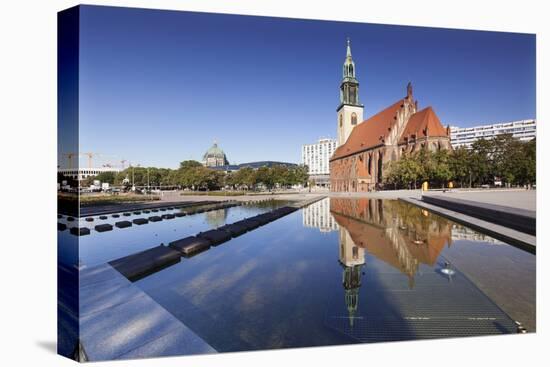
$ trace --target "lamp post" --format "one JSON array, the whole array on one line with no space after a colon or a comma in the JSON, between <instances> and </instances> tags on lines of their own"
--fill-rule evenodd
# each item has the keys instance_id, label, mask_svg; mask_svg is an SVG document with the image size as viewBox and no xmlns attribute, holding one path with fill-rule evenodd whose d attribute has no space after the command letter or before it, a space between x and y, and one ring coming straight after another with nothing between
<instances>
[{"instance_id":1,"label":"lamp post","mask_svg":"<svg viewBox=\"0 0 550 367\"><path fill-rule=\"evenodd\" d=\"M134 171L134 167L131 162L130 165L131 168L132 166L132 191L135 191L135 182L134 178L135 180Z\"/></svg>"},{"instance_id":2,"label":"lamp post","mask_svg":"<svg viewBox=\"0 0 550 367\"><path fill-rule=\"evenodd\" d=\"M151 196L150 186L149 171L149 167L147 167L147 184L149 196Z\"/></svg>"}]
</instances>

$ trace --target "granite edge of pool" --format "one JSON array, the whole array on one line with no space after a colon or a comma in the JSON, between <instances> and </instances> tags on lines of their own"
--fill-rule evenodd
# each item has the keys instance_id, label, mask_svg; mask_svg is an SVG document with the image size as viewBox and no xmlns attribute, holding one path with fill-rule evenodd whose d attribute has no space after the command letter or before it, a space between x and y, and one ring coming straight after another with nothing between
<instances>
[{"instance_id":1,"label":"granite edge of pool","mask_svg":"<svg viewBox=\"0 0 550 367\"><path fill-rule=\"evenodd\" d=\"M90 267L84 267L79 270L79 341L88 361L98 361L118 359L130 359L185 355L218 353L215 349L110 265L106 263Z\"/></svg>"}]
</instances>

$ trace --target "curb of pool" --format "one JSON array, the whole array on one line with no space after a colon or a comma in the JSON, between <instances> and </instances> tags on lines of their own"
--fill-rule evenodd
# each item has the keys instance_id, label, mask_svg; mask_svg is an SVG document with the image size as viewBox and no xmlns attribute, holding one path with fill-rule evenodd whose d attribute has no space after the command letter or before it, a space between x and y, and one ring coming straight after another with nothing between
<instances>
[{"instance_id":1,"label":"curb of pool","mask_svg":"<svg viewBox=\"0 0 550 367\"><path fill-rule=\"evenodd\" d=\"M400 198L399 200L419 207L430 211L434 213L466 226L516 247L536 255L536 237L516 230L511 228L500 225L480 219L461 213L434 205L414 198Z\"/></svg>"},{"instance_id":2,"label":"curb of pool","mask_svg":"<svg viewBox=\"0 0 550 367\"><path fill-rule=\"evenodd\" d=\"M108 264L102 264L89 268L85 267L79 270L79 342L85 353L88 361L98 361L118 359L134 359L134 358L217 353L215 349L149 296Z\"/></svg>"}]
</instances>

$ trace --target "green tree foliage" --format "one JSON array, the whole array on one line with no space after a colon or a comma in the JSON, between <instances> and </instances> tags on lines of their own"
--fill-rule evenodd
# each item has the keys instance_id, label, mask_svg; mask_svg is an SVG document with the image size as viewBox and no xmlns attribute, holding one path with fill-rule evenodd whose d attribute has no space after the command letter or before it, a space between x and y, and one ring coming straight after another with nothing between
<instances>
[{"instance_id":1,"label":"green tree foliage","mask_svg":"<svg viewBox=\"0 0 550 367\"><path fill-rule=\"evenodd\" d=\"M287 167L282 165L278 165L271 167L261 167L257 169L246 167L236 171L228 173L203 166L202 164L196 161L189 160L181 162L178 169L170 169L151 167L129 167L118 173L106 173L90 178L90 184L96 179L129 189L134 185L138 187L170 187L194 190L218 190L224 188L239 190L245 190L287 188L293 185L306 185L308 178L308 168L304 166Z\"/></svg>"},{"instance_id":2,"label":"green tree foliage","mask_svg":"<svg viewBox=\"0 0 550 367\"><path fill-rule=\"evenodd\" d=\"M386 167L385 182L389 187L400 188L414 188L424 181L428 181L432 187L444 187L450 180L462 187L492 184L498 178L506 185L523 185L536 183L536 141L523 142L508 135L501 135L489 140L481 139L474 142L469 150L463 147L449 151L445 150L433 151L421 150L412 154L406 154L398 161L392 162Z\"/></svg>"}]
</instances>

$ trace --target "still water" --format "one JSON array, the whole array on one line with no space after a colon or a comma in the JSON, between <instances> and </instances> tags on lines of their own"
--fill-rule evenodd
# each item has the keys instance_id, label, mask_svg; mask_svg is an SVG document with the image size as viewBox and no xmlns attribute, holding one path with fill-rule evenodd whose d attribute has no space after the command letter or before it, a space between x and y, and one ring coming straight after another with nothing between
<instances>
[{"instance_id":1,"label":"still water","mask_svg":"<svg viewBox=\"0 0 550 367\"><path fill-rule=\"evenodd\" d=\"M530 331L535 330L535 256L405 203L388 200L350 199L324 199L305 208L142 279L134 283L220 352L385 341L515 333L517 319ZM144 233L132 234L133 228L124 233L133 236L130 240L115 237L114 230L109 244L102 242L104 232L81 243L82 259L95 263L110 257L96 252L113 252L107 246L119 246L118 241L127 241L122 246L127 253L130 243L145 243L144 239L152 229L166 236L170 231L149 225L143 227ZM203 229L192 216L180 218L180 227L191 226L190 235Z\"/></svg>"},{"instance_id":2,"label":"still water","mask_svg":"<svg viewBox=\"0 0 550 367\"><path fill-rule=\"evenodd\" d=\"M84 218L70 222L64 217L57 220L67 225L69 229L74 226L86 227L90 229L90 234L76 238L67 231L58 232L61 262L63 262L63 257L73 258L77 256L79 265L92 266L107 262L141 251L157 246L162 243L166 245L170 242L230 223L287 205L287 201L271 201L262 202L201 213L154 222L143 225L133 225L128 228L121 229L114 227L115 223L121 221L131 221L137 218L146 218L152 216L160 216L166 214L173 214L187 209L164 209L153 212L135 214L129 211L126 216L119 212L116 218L111 215L106 215L107 219L101 219L97 216L93 216L93 221L89 222ZM93 229L97 225L106 223L112 225L114 230L99 233Z\"/></svg>"}]
</instances>

